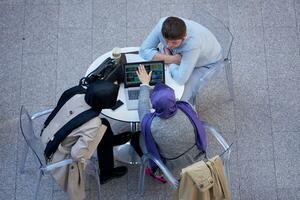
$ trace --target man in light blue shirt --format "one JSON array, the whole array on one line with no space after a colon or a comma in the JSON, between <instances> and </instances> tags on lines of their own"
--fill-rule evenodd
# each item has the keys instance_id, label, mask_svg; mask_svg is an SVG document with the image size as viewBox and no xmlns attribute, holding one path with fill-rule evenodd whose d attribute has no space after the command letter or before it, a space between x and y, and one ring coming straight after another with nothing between
<instances>
[{"instance_id":1,"label":"man in light blue shirt","mask_svg":"<svg viewBox=\"0 0 300 200\"><path fill-rule=\"evenodd\" d=\"M221 47L215 36L206 28L199 24L193 21L176 17L161 18L155 27L142 44L139 51L140 56L146 60L162 60L167 64L169 64L169 70L174 80L181 85L185 85L185 89L181 99L185 101L190 101L193 96L197 94L199 87L199 81L208 69L203 67L217 62L222 58L221 51ZM158 48L160 44L160 51Z\"/></svg>"}]
</instances>

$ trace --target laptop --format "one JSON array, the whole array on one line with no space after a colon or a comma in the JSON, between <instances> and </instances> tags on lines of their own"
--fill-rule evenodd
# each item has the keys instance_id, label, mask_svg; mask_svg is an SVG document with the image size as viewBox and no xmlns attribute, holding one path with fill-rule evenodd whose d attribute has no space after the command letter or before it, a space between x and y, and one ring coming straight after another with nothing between
<instances>
[{"instance_id":1,"label":"laptop","mask_svg":"<svg viewBox=\"0 0 300 200\"><path fill-rule=\"evenodd\" d=\"M140 87L139 87L141 83L136 73L140 64L144 65L145 68L148 73L152 71L151 81L150 81L149 85L152 86L159 82L165 83L165 73L164 62L162 61L150 61L148 62L140 62L128 63L124 64L124 85L125 97L126 105L128 110L133 110L138 109L138 100Z\"/></svg>"}]
</instances>

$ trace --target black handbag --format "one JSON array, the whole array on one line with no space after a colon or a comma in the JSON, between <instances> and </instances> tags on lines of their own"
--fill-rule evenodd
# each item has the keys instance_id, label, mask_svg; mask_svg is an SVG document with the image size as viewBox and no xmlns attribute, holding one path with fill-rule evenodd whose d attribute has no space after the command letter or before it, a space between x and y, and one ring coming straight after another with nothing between
<instances>
[{"instance_id":1,"label":"black handbag","mask_svg":"<svg viewBox=\"0 0 300 200\"><path fill-rule=\"evenodd\" d=\"M117 62L113 59L109 57L103 61L99 66L85 77L84 77L80 79L79 85L86 86L97 80L107 80L112 82L116 82L120 83L124 81L124 73L123 69L122 62Z\"/></svg>"}]
</instances>

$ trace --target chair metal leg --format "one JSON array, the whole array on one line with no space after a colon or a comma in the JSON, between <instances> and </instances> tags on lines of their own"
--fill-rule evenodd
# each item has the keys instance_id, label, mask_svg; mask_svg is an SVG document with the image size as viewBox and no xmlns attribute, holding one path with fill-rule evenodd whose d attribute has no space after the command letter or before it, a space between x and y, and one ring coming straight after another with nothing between
<instances>
[{"instance_id":1,"label":"chair metal leg","mask_svg":"<svg viewBox=\"0 0 300 200\"><path fill-rule=\"evenodd\" d=\"M100 183L100 175L98 167L97 168L94 164L94 169L96 177L95 177L97 184L97 199L100 200L100 186L101 188Z\"/></svg>"},{"instance_id":2,"label":"chair metal leg","mask_svg":"<svg viewBox=\"0 0 300 200\"><path fill-rule=\"evenodd\" d=\"M227 83L230 95L230 100L234 100L235 95L234 97L233 79L232 70L231 64L231 62L229 59L225 65L225 70Z\"/></svg>"},{"instance_id":3,"label":"chair metal leg","mask_svg":"<svg viewBox=\"0 0 300 200\"><path fill-rule=\"evenodd\" d=\"M27 157L27 153L28 155L29 148L27 144L25 144L25 147L22 153L20 164L19 172L22 174L24 173L25 164Z\"/></svg>"},{"instance_id":4,"label":"chair metal leg","mask_svg":"<svg viewBox=\"0 0 300 200\"><path fill-rule=\"evenodd\" d=\"M190 100L191 105L195 107L197 100L197 94L196 94L192 96Z\"/></svg>"},{"instance_id":5,"label":"chair metal leg","mask_svg":"<svg viewBox=\"0 0 300 200\"><path fill-rule=\"evenodd\" d=\"M229 189L230 191L231 187L230 182L231 184L230 175L230 157L231 151L229 148L228 153L227 151L225 156L224 154L224 166L225 172L227 179Z\"/></svg>"},{"instance_id":6,"label":"chair metal leg","mask_svg":"<svg viewBox=\"0 0 300 200\"><path fill-rule=\"evenodd\" d=\"M135 132L139 130L139 123L137 122L131 122L130 125L130 130L133 132Z\"/></svg>"},{"instance_id":7,"label":"chair metal leg","mask_svg":"<svg viewBox=\"0 0 300 200\"><path fill-rule=\"evenodd\" d=\"M139 175L138 190L140 195L142 196L144 193L144 187L145 173L146 159L144 158L142 158Z\"/></svg>"},{"instance_id":8,"label":"chair metal leg","mask_svg":"<svg viewBox=\"0 0 300 200\"><path fill-rule=\"evenodd\" d=\"M92 157L90 161L89 159L88 166L88 167L92 168L90 169L86 169L85 174L85 179L87 174L94 176L95 176L96 185L97 189L96 187L97 196L97 200L100 200L100 189L101 191L100 186L101 188L100 183L100 176L98 164L95 164L95 161L97 161L97 158L93 157Z\"/></svg>"},{"instance_id":9,"label":"chair metal leg","mask_svg":"<svg viewBox=\"0 0 300 200\"><path fill-rule=\"evenodd\" d=\"M39 187L40 189L40 184L42 176L42 173L44 172L40 171L39 171L37 180L37 184L35 190L35 194L34 198L35 200L39 199L36 197L38 197Z\"/></svg>"}]
</instances>

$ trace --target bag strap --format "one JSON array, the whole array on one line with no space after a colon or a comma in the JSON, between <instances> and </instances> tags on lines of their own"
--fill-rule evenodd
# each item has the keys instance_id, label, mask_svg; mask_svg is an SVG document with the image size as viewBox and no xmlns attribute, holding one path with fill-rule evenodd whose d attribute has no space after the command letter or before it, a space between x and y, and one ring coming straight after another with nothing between
<instances>
[{"instance_id":1,"label":"bag strap","mask_svg":"<svg viewBox=\"0 0 300 200\"><path fill-rule=\"evenodd\" d=\"M55 117L58 112L67 101L77 94L84 94L86 93L86 89L81 86L75 86L65 91L61 96L57 104L57 105L51 113L47 118L45 122L44 123L44 127L42 129L40 136L41 136L43 131L49 124L51 120Z\"/></svg>"},{"instance_id":2,"label":"bag strap","mask_svg":"<svg viewBox=\"0 0 300 200\"><path fill-rule=\"evenodd\" d=\"M67 123L55 133L52 139L48 142L44 151L44 154L47 162L51 160L59 145L72 131L95 117L99 116L100 113L95 111L91 109L90 109L81 113L75 117Z\"/></svg>"},{"instance_id":3,"label":"bag strap","mask_svg":"<svg viewBox=\"0 0 300 200\"><path fill-rule=\"evenodd\" d=\"M173 160L177 159L182 156L184 155L192 149L196 144L197 143L194 144L182 153L177 156L170 158L165 157L160 154L161 157L166 160Z\"/></svg>"}]
</instances>

